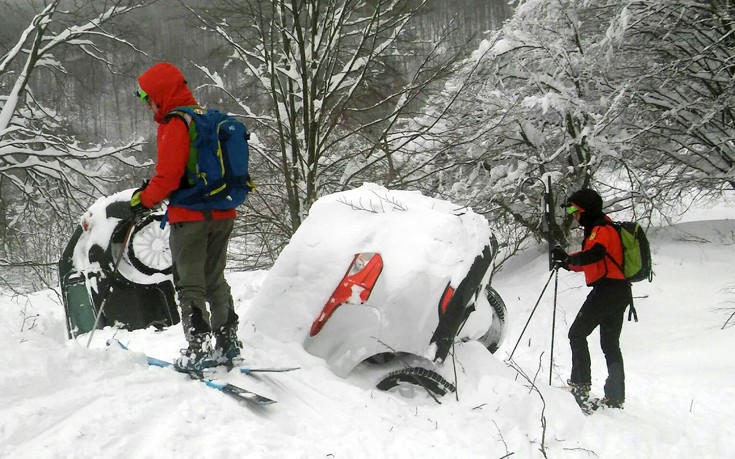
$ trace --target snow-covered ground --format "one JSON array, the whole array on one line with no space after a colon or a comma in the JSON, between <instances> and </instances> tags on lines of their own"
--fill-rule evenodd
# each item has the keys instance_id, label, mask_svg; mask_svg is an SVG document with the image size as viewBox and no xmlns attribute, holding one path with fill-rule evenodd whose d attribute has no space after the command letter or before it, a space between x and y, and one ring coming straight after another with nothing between
<instances>
[{"instance_id":1,"label":"snow-covered ground","mask_svg":"<svg viewBox=\"0 0 735 459\"><path fill-rule=\"evenodd\" d=\"M723 458L735 456L735 366L731 354L735 344L735 327L720 329L735 307L735 211L718 216L730 220L689 221L651 233L656 275L654 282L634 285L640 323L626 322L621 340L626 366L627 398L624 410L604 410L585 417L564 387L571 361L565 333L588 291L580 275L561 271L559 275L552 384L548 386L554 291L553 278L513 357L520 373L506 361L548 277L546 254L538 248L517 256L492 282L508 305L509 319L506 340L494 356L476 342L460 343L445 364L456 366L458 394L445 396L440 405L420 394L409 400L373 389L372 372L359 368L344 380L333 374L323 360L306 352L298 340L284 340L254 326L248 313L268 272L233 272L228 275L242 323L240 330L245 358L252 366L299 365L300 371L259 376L225 375L228 381L278 399L277 404L262 408L251 408L170 370L147 367L143 353L106 348L105 341L114 335L133 350L169 360L185 345L180 325L161 332L98 330L88 350L86 336L67 341L62 305L56 291L47 290L23 297L1 296L0 305L0 457L19 458L407 458ZM589 338L593 361L593 393L601 395L605 372L596 332Z\"/></svg>"}]
</instances>

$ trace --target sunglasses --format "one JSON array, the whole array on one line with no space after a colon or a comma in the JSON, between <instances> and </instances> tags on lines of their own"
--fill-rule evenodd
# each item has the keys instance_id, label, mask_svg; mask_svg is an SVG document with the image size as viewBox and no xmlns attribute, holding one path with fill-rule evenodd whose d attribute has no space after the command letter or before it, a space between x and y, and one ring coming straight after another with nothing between
<instances>
[{"instance_id":1,"label":"sunglasses","mask_svg":"<svg viewBox=\"0 0 735 459\"><path fill-rule=\"evenodd\" d=\"M135 96L139 98L144 104L148 105L150 101L148 96L146 92L140 88L138 88L135 92Z\"/></svg>"}]
</instances>

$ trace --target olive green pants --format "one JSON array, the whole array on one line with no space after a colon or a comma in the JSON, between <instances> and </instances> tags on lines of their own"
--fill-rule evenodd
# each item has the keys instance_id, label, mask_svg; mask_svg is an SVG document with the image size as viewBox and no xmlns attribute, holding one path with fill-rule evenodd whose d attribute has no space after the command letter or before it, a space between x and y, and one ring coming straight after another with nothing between
<instances>
[{"instance_id":1,"label":"olive green pants","mask_svg":"<svg viewBox=\"0 0 735 459\"><path fill-rule=\"evenodd\" d=\"M182 314L182 323L188 342L195 335L218 330L225 326L236 325L238 317L235 313L230 287L224 276L229 238L234 225L234 219L187 222L178 222L171 225L169 242L173 263L173 277ZM210 317L205 303L209 303Z\"/></svg>"}]
</instances>

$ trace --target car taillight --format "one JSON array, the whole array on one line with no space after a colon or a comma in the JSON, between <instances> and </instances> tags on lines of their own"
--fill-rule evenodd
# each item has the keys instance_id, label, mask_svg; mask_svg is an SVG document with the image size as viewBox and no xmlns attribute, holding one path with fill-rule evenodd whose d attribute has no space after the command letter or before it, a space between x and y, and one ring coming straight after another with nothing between
<instances>
[{"instance_id":1,"label":"car taillight","mask_svg":"<svg viewBox=\"0 0 735 459\"><path fill-rule=\"evenodd\" d=\"M346 273L328 300L317 318L313 323L310 332L310 338L318 334L337 308L345 303L362 304L367 301L382 271L383 261L379 253L358 253L354 257Z\"/></svg>"},{"instance_id":2,"label":"car taillight","mask_svg":"<svg viewBox=\"0 0 735 459\"><path fill-rule=\"evenodd\" d=\"M439 304L439 317L446 311L448 306L454 294L455 290L448 283L441 298Z\"/></svg>"}]
</instances>

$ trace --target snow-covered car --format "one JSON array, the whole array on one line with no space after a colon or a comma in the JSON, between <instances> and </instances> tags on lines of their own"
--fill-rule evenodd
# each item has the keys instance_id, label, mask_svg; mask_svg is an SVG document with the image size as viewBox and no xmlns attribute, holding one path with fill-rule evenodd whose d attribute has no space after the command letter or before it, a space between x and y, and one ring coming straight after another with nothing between
<instances>
[{"instance_id":1,"label":"snow-covered car","mask_svg":"<svg viewBox=\"0 0 735 459\"><path fill-rule=\"evenodd\" d=\"M59 262L59 276L67 320L67 330L70 338L93 330L97 314L102 309L98 327L115 325L130 329L145 328L152 325L160 328L180 322L179 314L176 306L171 272L172 264L168 240L168 226L159 227L163 216L161 212L150 213L136 219L131 213L129 202L134 189L128 189L98 200L84 213Z\"/></svg>"},{"instance_id":2,"label":"snow-covered car","mask_svg":"<svg viewBox=\"0 0 735 459\"><path fill-rule=\"evenodd\" d=\"M488 284L490 268L498 247L486 219L467 208L412 192L390 190L371 183L359 188L323 197L316 202L266 277L253 303L251 314L256 328L266 330L281 340L299 340L308 352L324 359L335 374L345 378L359 365L378 368L376 386L380 389L389 389L406 384L419 384L437 394L454 391L454 387L443 374L442 364L456 340L480 340L491 352L496 350L503 336L506 310L501 297Z\"/></svg>"}]
</instances>

